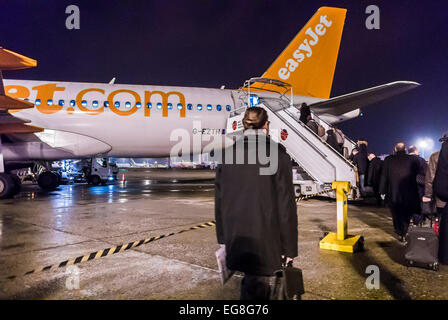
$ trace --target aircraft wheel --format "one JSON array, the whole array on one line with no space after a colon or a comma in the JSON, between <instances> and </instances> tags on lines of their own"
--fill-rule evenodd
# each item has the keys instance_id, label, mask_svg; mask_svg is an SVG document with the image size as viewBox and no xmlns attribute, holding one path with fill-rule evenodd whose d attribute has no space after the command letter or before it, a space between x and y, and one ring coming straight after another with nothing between
<instances>
[{"instance_id":1,"label":"aircraft wheel","mask_svg":"<svg viewBox=\"0 0 448 320\"><path fill-rule=\"evenodd\" d=\"M14 181L11 175L4 173L0 173L0 199L4 199L12 197L14 195L15 185Z\"/></svg>"},{"instance_id":2,"label":"aircraft wheel","mask_svg":"<svg viewBox=\"0 0 448 320\"><path fill-rule=\"evenodd\" d=\"M55 173L48 171L46 171L39 175L38 180L38 184L42 189L47 190L52 190L56 189L59 185L59 177Z\"/></svg>"},{"instance_id":3,"label":"aircraft wheel","mask_svg":"<svg viewBox=\"0 0 448 320\"><path fill-rule=\"evenodd\" d=\"M14 183L14 191L13 189L14 195L20 193L22 185L22 183L20 179L17 175L13 174L11 177Z\"/></svg>"},{"instance_id":4,"label":"aircraft wheel","mask_svg":"<svg viewBox=\"0 0 448 320\"><path fill-rule=\"evenodd\" d=\"M90 180L93 185L96 186L100 185L101 183L101 178L97 175L93 175Z\"/></svg>"}]
</instances>

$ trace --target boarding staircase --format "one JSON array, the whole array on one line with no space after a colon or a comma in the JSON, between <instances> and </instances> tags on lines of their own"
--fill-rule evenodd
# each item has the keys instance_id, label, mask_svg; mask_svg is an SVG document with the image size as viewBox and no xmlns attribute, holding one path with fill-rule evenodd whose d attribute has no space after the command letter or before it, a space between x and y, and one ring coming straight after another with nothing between
<instances>
[{"instance_id":1,"label":"boarding staircase","mask_svg":"<svg viewBox=\"0 0 448 320\"><path fill-rule=\"evenodd\" d=\"M242 133L242 126L241 122L246 108L254 106L261 106L267 111L270 123L270 135L273 140L283 145L291 157L298 165L294 170L293 178L297 196L321 193L331 197L335 197L334 193L330 192L333 181L349 181L354 188L349 198L355 199L360 194L356 188L357 176L354 165L346 158L355 146L353 141L346 137L344 144L345 155L343 155L326 143L325 139L320 137L307 126L299 120L299 108L293 104L292 87L287 83L273 79L259 78L253 78L245 82L243 87L233 92L233 97L235 101L235 108L228 119L227 134L237 136ZM327 130L332 127L313 113L312 118ZM235 126L235 122L240 123Z\"/></svg>"}]
</instances>

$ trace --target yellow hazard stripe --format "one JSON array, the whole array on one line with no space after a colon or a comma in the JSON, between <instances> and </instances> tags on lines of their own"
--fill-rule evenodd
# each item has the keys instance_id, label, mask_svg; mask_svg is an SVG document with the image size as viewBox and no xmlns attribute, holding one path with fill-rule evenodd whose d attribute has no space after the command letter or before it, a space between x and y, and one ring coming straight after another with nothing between
<instances>
[{"instance_id":1,"label":"yellow hazard stripe","mask_svg":"<svg viewBox=\"0 0 448 320\"><path fill-rule=\"evenodd\" d=\"M127 243L128 244L122 244L118 246L104 249L74 258L63 261L58 264L49 265L44 267L37 268L26 272L22 276L33 274L46 271L53 270L71 265L74 265L97 259L128 250L144 244L145 244L164 238L185 232L193 230L201 229L214 226L216 225L215 221L211 221L205 223L175 232L170 233ZM17 278L14 274L5 278L7 280L11 280Z\"/></svg>"},{"instance_id":2,"label":"yellow hazard stripe","mask_svg":"<svg viewBox=\"0 0 448 320\"><path fill-rule=\"evenodd\" d=\"M324 190L317 193L311 194L309 195L299 196L296 200L297 203L302 200L311 198L324 194L328 193L333 192L336 190L334 189L330 189L328 190Z\"/></svg>"}]
</instances>

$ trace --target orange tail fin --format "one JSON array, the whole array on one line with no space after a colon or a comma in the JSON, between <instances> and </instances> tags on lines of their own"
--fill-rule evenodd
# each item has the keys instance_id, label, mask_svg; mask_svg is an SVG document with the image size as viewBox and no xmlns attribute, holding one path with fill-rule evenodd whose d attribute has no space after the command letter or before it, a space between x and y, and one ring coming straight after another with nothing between
<instances>
[{"instance_id":1,"label":"orange tail fin","mask_svg":"<svg viewBox=\"0 0 448 320\"><path fill-rule=\"evenodd\" d=\"M293 87L294 94L328 99L330 95L336 63L347 9L327 7L321 7L268 69L263 75L263 77L277 79L290 83Z\"/></svg>"}]
</instances>

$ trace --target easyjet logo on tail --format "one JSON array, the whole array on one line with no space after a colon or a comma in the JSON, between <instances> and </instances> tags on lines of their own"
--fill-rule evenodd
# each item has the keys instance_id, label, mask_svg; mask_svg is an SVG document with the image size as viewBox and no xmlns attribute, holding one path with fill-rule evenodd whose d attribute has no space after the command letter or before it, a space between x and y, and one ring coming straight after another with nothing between
<instances>
[{"instance_id":1,"label":"easyjet logo on tail","mask_svg":"<svg viewBox=\"0 0 448 320\"><path fill-rule=\"evenodd\" d=\"M289 79L290 75L294 72L305 59L311 57L313 53L313 47L318 44L320 38L326 34L327 28L330 28L332 25L332 21L328 20L326 15L322 15L320 18L320 22L313 27L309 27L304 33L310 38L305 38L303 41L293 53L291 58L286 61L285 66L278 70L278 74L279 78L285 80Z\"/></svg>"}]
</instances>

